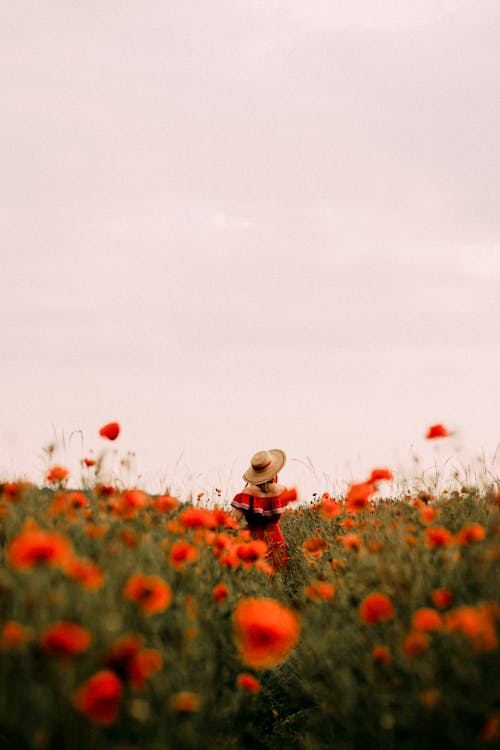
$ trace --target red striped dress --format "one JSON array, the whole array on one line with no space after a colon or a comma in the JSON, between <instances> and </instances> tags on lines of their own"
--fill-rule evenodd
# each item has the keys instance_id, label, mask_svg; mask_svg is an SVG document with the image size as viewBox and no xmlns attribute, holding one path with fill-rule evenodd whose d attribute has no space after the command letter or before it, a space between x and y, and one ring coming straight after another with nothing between
<instances>
[{"instance_id":1,"label":"red striped dress","mask_svg":"<svg viewBox=\"0 0 500 750\"><path fill-rule=\"evenodd\" d=\"M246 527L253 539L264 539L268 545L269 549L267 557L276 569L285 566L289 558L287 554L287 547L279 523L281 517L292 497L289 491L284 488L279 494L257 495L251 492L239 492L233 499L231 505L242 512L247 523Z\"/></svg>"}]
</instances>

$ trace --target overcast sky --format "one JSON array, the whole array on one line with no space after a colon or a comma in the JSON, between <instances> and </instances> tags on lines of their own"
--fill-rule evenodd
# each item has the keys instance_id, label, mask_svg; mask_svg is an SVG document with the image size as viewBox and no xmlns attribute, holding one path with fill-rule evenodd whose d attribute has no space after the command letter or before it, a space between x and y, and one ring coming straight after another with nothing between
<instances>
[{"instance_id":1,"label":"overcast sky","mask_svg":"<svg viewBox=\"0 0 500 750\"><path fill-rule=\"evenodd\" d=\"M440 457L493 455L499 439L500 249L500 6L497 0L243 0L126 1L18 0L0 6L1 149L0 408L0 476L41 475L40 447L57 435L83 430L83 453L99 449L98 426L113 419L122 423L117 456L134 449L142 479L192 475L240 476L255 450L281 446L290 457L282 480L291 483L309 458L321 479L359 477L374 464L400 465L413 450L430 460L423 436L429 423L443 422L456 432ZM62 458L73 466L82 453L80 432Z\"/></svg>"}]
</instances>

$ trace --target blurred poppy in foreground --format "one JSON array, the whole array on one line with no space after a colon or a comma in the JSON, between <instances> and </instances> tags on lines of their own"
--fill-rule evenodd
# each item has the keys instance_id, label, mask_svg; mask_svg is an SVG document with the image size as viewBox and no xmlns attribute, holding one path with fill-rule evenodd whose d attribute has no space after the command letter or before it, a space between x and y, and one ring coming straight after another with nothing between
<instances>
[{"instance_id":1,"label":"blurred poppy in foreground","mask_svg":"<svg viewBox=\"0 0 500 750\"><path fill-rule=\"evenodd\" d=\"M360 604L358 612L361 619L366 623L371 625L380 622L384 622L390 619L394 616L394 609L391 599L383 593L376 592L366 596Z\"/></svg>"},{"instance_id":2,"label":"blurred poppy in foreground","mask_svg":"<svg viewBox=\"0 0 500 750\"><path fill-rule=\"evenodd\" d=\"M72 549L68 540L59 534L41 529L33 519L27 519L19 535L12 540L7 547L6 560L10 566L19 569L27 569L40 564L54 565L64 567L72 556Z\"/></svg>"},{"instance_id":3,"label":"blurred poppy in foreground","mask_svg":"<svg viewBox=\"0 0 500 750\"><path fill-rule=\"evenodd\" d=\"M172 598L172 591L170 587L163 579L156 575L148 576L140 574L133 574L127 581L123 590L124 598L137 604L144 614L151 615L163 611L171 604Z\"/></svg>"},{"instance_id":4,"label":"blurred poppy in foreground","mask_svg":"<svg viewBox=\"0 0 500 750\"><path fill-rule=\"evenodd\" d=\"M145 508L148 506L150 499L148 495L144 491L136 489L130 489L122 492L116 506L116 511L120 518L129 519L133 518L136 512Z\"/></svg>"},{"instance_id":5,"label":"blurred poppy in foreground","mask_svg":"<svg viewBox=\"0 0 500 750\"><path fill-rule=\"evenodd\" d=\"M133 689L138 690L142 689L145 685L150 676L160 671L163 665L163 659L159 651L155 649L143 649L136 654L132 659L129 665L128 672L129 683Z\"/></svg>"},{"instance_id":6,"label":"blurred poppy in foreground","mask_svg":"<svg viewBox=\"0 0 500 750\"><path fill-rule=\"evenodd\" d=\"M324 539L320 537L311 537L303 542L302 548L305 555L309 557L316 558L321 557L324 550L328 547L328 543Z\"/></svg>"},{"instance_id":7,"label":"blurred poppy in foreground","mask_svg":"<svg viewBox=\"0 0 500 750\"><path fill-rule=\"evenodd\" d=\"M106 424L100 428L99 433L100 436L112 441L116 439L120 432L120 427L119 423L115 422L111 422Z\"/></svg>"},{"instance_id":8,"label":"blurred poppy in foreground","mask_svg":"<svg viewBox=\"0 0 500 750\"><path fill-rule=\"evenodd\" d=\"M204 508L189 507L179 515L179 521L184 527L191 528L205 528L212 529L218 527L218 520L214 512Z\"/></svg>"},{"instance_id":9,"label":"blurred poppy in foreground","mask_svg":"<svg viewBox=\"0 0 500 750\"><path fill-rule=\"evenodd\" d=\"M282 662L290 653L298 643L300 631L300 622L296 613L290 608L270 598L248 598L239 603L233 614L234 635L241 659L247 665L256 668L272 668Z\"/></svg>"},{"instance_id":10,"label":"blurred poppy in foreground","mask_svg":"<svg viewBox=\"0 0 500 750\"><path fill-rule=\"evenodd\" d=\"M0 483L0 496L4 497L7 501L14 502L20 501L27 489L31 486L29 482L23 481L18 481L14 482Z\"/></svg>"},{"instance_id":11,"label":"blurred poppy in foreground","mask_svg":"<svg viewBox=\"0 0 500 750\"><path fill-rule=\"evenodd\" d=\"M344 535L340 535L336 537L337 540L342 542L346 550L353 551L359 550L363 544L363 540L360 534L353 533L349 533Z\"/></svg>"},{"instance_id":12,"label":"blurred poppy in foreground","mask_svg":"<svg viewBox=\"0 0 500 750\"><path fill-rule=\"evenodd\" d=\"M486 535L486 530L484 526L478 523L473 523L460 529L455 538L456 543L461 545L468 544L480 541L484 539Z\"/></svg>"},{"instance_id":13,"label":"blurred poppy in foreground","mask_svg":"<svg viewBox=\"0 0 500 750\"><path fill-rule=\"evenodd\" d=\"M414 658L419 656L424 653L428 649L430 641L429 637L424 633L416 631L412 631L403 639L402 648L403 653L410 657Z\"/></svg>"},{"instance_id":14,"label":"blurred poppy in foreground","mask_svg":"<svg viewBox=\"0 0 500 750\"><path fill-rule=\"evenodd\" d=\"M373 469L370 476L368 481L371 482L379 481L380 480L389 481L393 479L393 474L389 469L384 467L385 468L379 468Z\"/></svg>"},{"instance_id":15,"label":"blurred poppy in foreground","mask_svg":"<svg viewBox=\"0 0 500 750\"><path fill-rule=\"evenodd\" d=\"M54 515L66 513L70 515L77 510L88 507L88 499L81 491L74 491L72 492L62 492L54 496L50 508L50 514Z\"/></svg>"},{"instance_id":16,"label":"blurred poppy in foreground","mask_svg":"<svg viewBox=\"0 0 500 750\"><path fill-rule=\"evenodd\" d=\"M181 570L186 563L191 563L197 560L199 554L197 548L188 542L179 539L178 541L174 542L171 548L169 557L172 566L178 570Z\"/></svg>"},{"instance_id":17,"label":"blurred poppy in foreground","mask_svg":"<svg viewBox=\"0 0 500 750\"><path fill-rule=\"evenodd\" d=\"M221 602L225 600L228 595L228 591L227 586L223 581L214 587L212 591L212 598L214 601Z\"/></svg>"},{"instance_id":18,"label":"blurred poppy in foreground","mask_svg":"<svg viewBox=\"0 0 500 750\"><path fill-rule=\"evenodd\" d=\"M453 600L453 592L448 589L437 589L432 592L431 597L435 606L439 607L444 609L450 606Z\"/></svg>"},{"instance_id":19,"label":"blurred poppy in foreground","mask_svg":"<svg viewBox=\"0 0 500 750\"><path fill-rule=\"evenodd\" d=\"M93 561L81 558L72 558L65 568L66 575L76 581L82 586L90 590L97 590L102 586L104 579L104 574L101 568Z\"/></svg>"},{"instance_id":20,"label":"blurred poppy in foreground","mask_svg":"<svg viewBox=\"0 0 500 750\"><path fill-rule=\"evenodd\" d=\"M423 504L420 508L420 516L423 523L426 524L433 522L437 517L439 513L438 509L435 508L428 505Z\"/></svg>"},{"instance_id":21,"label":"blurred poppy in foreground","mask_svg":"<svg viewBox=\"0 0 500 750\"><path fill-rule=\"evenodd\" d=\"M368 506L370 499L374 493L376 488L375 483L371 481L360 483L354 483L350 485L346 498L346 508L348 513L358 513Z\"/></svg>"},{"instance_id":22,"label":"blurred poppy in foreground","mask_svg":"<svg viewBox=\"0 0 500 750\"><path fill-rule=\"evenodd\" d=\"M327 495L323 497L320 506L319 505L321 518L330 519L335 517L341 514L344 507L334 499Z\"/></svg>"},{"instance_id":23,"label":"blurred poppy in foreground","mask_svg":"<svg viewBox=\"0 0 500 750\"><path fill-rule=\"evenodd\" d=\"M426 527L427 546L431 548L442 547L449 545L452 541L452 533L446 528L438 526Z\"/></svg>"},{"instance_id":24,"label":"blurred poppy in foreground","mask_svg":"<svg viewBox=\"0 0 500 750\"><path fill-rule=\"evenodd\" d=\"M239 559L246 563L251 563L265 557L269 549L266 541L259 539L237 545L235 552Z\"/></svg>"},{"instance_id":25,"label":"blurred poppy in foreground","mask_svg":"<svg viewBox=\"0 0 500 750\"><path fill-rule=\"evenodd\" d=\"M8 650L20 648L32 638L32 630L12 620L6 622L0 630L0 650Z\"/></svg>"},{"instance_id":26,"label":"blurred poppy in foreground","mask_svg":"<svg viewBox=\"0 0 500 750\"><path fill-rule=\"evenodd\" d=\"M67 621L62 621L52 625L45 629L40 638L40 644L44 650L59 656L69 657L80 653L88 649L91 642L91 637L89 631L85 628L75 623Z\"/></svg>"},{"instance_id":27,"label":"blurred poppy in foreground","mask_svg":"<svg viewBox=\"0 0 500 750\"><path fill-rule=\"evenodd\" d=\"M447 437L451 434L449 432L444 425L439 423L430 426L426 434L426 439L431 439Z\"/></svg>"},{"instance_id":28,"label":"blurred poppy in foreground","mask_svg":"<svg viewBox=\"0 0 500 750\"><path fill-rule=\"evenodd\" d=\"M475 650L481 652L496 650L498 644L495 621L500 617L499 605L487 603L483 603L474 607L466 605L457 608L446 613L444 619L444 628L449 633L459 633L469 638Z\"/></svg>"},{"instance_id":29,"label":"blurred poppy in foreground","mask_svg":"<svg viewBox=\"0 0 500 750\"><path fill-rule=\"evenodd\" d=\"M261 685L260 681L254 676L248 673L243 672L237 675L237 685L242 688L248 692L252 693L256 693L260 691Z\"/></svg>"},{"instance_id":30,"label":"blurred poppy in foreground","mask_svg":"<svg viewBox=\"0 0 500 750\"><path fill-rule=\"evenodd\" d=\"M144 649L142 636L132 633L125 635L118 639L106 653L103 660L106 666L113 670L119 678L128 682L133 689L139 690L144 687L149 677L160 670L163 664L162 655L155 649Z\"/></svg>"},{"instance_id":31,"label":"blurred poppy in foreground","mask_svg":"<svg viewBox=\"0 0 500 750\"><path fill-rule=\"evenodd\" d=\"M306 587L306 596L313 600L328 600L333 599L336 593L336 587L335 583L329 583L326 581L319 580L313 581Z\"/></svg>"},{"instance_id":32,"label":"blurred poppy in foreground","mask_svg":"<svg viewBox=\"0 0 500 750\"><path fill-rule=\"evenodd\" d=\"M388 648L382 645L376 645L372 651L372 659L376 662L382 664L388 664L391 662L392 658L391 654Z\"/></svg>"},{"instance_id":33,"label":"blurred poppy in foreground","mask_svg":"<svg viewBox=\"0 0 500 750\"><path fill-rule=\"evenodd\" d=\"M427 632L428 631L432 631L440 629L442 624L442 617L437 611L431 608L424 607L415 611L412 620L412 626L414 630Z\"/></svg>"},{"instance_id":34,"label":"blurred poppy in foreground","mask_svg":"<svg viewBox=\"0 0 500 750\"><path fill-rule=\"evenodd\" d=\"M163 495L156 498L151 502L151 506L158 512L163 513L167 513L178 508L179 504L178 499L169 495Z\"/></svg>"},{"instance_id":35,"label":"blurred poppy in foreground","mask_svg":"<svg viewBox=\"0 0 500 750\"><path fill-rule=\"evenodd\" d=\"M77 690L73 698L73 703L76 709L85 714L95 723L101 725L109 725L115 722L118 717L122 696L122 684L118 677L110 670L102 670L94 675Z\"/></svg>"}]
</instances>

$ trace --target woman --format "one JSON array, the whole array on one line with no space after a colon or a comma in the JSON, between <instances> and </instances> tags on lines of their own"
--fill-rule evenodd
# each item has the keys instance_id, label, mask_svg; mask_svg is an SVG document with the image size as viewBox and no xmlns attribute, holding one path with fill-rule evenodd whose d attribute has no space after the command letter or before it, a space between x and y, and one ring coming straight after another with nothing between
<instances>
[{"instance_id":1,"label":"woman","mask_svg":"<svg viewBox=\"0 0 500 750\"><path fill-rule=\"evenodd\" d=\"M289 502L297 498L295 490L290 491L277 482L277 475L286 463L286 455L284 451L277 449L266 451L259 451L252 457L250 466L242 477L247 483L243 491L234 496L231 504L234 509L233 514L239 521L243 516L247 524L247 528L253 539L264 539L269 547L268 558L276 569L283 568L288 560L286 543L279 525L281 515L285 510Z\"/></svg>"}]
</instances>

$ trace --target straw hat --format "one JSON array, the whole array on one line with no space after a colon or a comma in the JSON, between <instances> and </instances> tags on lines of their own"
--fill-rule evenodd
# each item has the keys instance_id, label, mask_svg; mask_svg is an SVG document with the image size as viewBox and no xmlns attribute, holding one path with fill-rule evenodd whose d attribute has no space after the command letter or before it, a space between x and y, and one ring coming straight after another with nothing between
<instances>
[{"instance_id":1,"label":"straw hat","mask_svg":"<svg viewBox=\"0 0 500 750\"><path fill-rule=\"evenodd\" d=\"M250 466L243 475L243 479L248 482L254 484L260 484L269 480L273 477L282 469L286 462L286 456L285 452L279 449L272 449L268 451L264 450L255 453L252 458Z\"/></svg>"}]
</instances>

